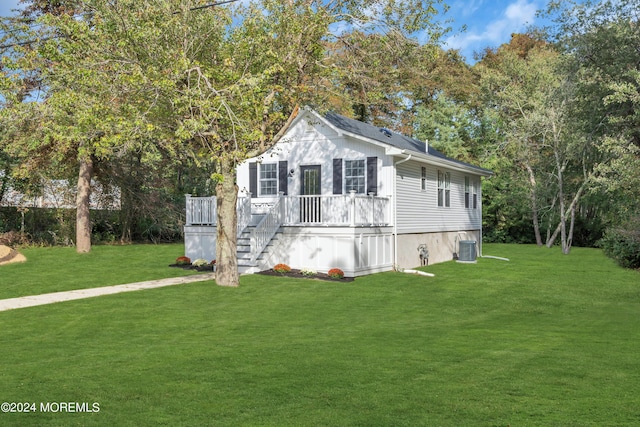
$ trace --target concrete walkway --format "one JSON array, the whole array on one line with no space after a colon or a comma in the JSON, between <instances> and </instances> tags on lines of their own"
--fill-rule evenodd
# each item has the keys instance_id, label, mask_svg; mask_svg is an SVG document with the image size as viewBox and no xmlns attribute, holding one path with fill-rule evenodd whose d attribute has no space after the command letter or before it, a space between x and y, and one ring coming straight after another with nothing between
<instances>
[{"instance_id":1,"label":"concrete walkway","mask_svg":"<svg viewBox=\"0 0 640 427\"><path fill-rule=\"evenodd\" d=\"M208 280L213 280L215 277L215 273L208 273L182 277L147 281L128 284L76 290L13 298L9 299L0 300L0 311L5 311L9 310L53 303L87 298L118 293L149 289Z\"/></svg>"}]
</instances>

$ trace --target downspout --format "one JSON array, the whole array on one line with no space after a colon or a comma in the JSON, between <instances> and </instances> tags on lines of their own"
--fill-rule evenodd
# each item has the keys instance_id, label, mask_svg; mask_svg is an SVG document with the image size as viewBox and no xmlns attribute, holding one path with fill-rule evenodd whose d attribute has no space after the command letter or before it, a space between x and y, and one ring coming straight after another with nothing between
<instances>
[{"instance_id":1,"label":"downspout","mask_svg":"<svg viewBox=\"0 0 640 427\"><path fill-rule=\"evenodd\" d=\"M482 177L478 178L478 185L480 193L478 196L478 201L480 205L480 240L479 244L480 246L479 255L478 255L481 259L482 257L482 222L484 218L484 217L483 213L484 209L482 206Z\"/></svg>"},{"instance_id":2,"label":"downspout","mask_svg":"<svg viewBox=\"0 0 640 427\"><path fill-rule=\"evenodd\" d=\"M394 232L394 269L398 271L398 256L397 251L398 243L397 220L397 183L397 166L411 159L412 155L413 154L409 154L407 158L398 161L394 163L394 191L393 210ZM404 150L401 152L404 153Z\"/></svg>"},{"instance_id":3,"label":"downspout","mask_svg":"<svg viewBox=\"0 0 640 427\"><path fill-rule=\"evenodd\" d=\"M479 257L483 257L483 217L484 219L483 212L483 205L482 201L483 197L483 181L481 176L479 179L479 193L478 197L479 201L480 217L480 224L479 247Z\"/></svg>"}]
</instances>

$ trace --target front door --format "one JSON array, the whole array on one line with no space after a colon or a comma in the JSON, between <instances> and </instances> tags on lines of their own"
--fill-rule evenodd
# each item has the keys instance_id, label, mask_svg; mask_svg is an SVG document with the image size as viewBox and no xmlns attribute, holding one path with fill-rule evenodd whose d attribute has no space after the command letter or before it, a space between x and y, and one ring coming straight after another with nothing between
<instances>
[{"instance_id":1,"label":"front door","mask_svg":"<svg viewBox=\"0 0 640 427\"><path fill-rule=\"evenodd\" d=\"M321 223L321 165L312 165L310 166L301 166L302 184L300 202L300 223Z\"/></svg>"}]
</instances>

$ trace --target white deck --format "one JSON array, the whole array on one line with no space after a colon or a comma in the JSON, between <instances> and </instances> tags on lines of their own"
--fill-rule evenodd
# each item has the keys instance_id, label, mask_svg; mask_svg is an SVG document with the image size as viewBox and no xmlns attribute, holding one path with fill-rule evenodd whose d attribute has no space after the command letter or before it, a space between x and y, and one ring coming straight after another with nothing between
<instances>
[{"instance_id":1,"label":"white deck","mask_svg":"<svg viewBox=\"0 0 640 427\"><path fill-rule=\"evenodd\" d=\"M240 198L238 202L238 260L241 272L253 272L267 269L278 263L285 263L294 268L307 268L319 271L327 271L332 268L340 268L350 277L392 269L392 243L391 204L388 198L350 194L346 196L280 196L271 200L257 199ZM192 197L187 194L187 222L185 226L185 254L191 258L215 259L216 223L216 201L214 197Z\"/></svg>"}]
</instances>

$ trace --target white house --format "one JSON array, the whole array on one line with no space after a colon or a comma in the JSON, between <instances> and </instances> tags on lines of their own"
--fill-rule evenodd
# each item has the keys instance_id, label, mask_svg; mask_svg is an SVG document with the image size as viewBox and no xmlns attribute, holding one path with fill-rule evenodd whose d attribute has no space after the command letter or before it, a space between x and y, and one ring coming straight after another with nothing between
<instances>
[{"instance_id":1,"label":"white house","mask_svg":"<svg viewBox=\"0 0 640 427\"><path fill-rule=\"evenodd\" d=\"M0 207L22 207L66 209L76 209L76 202L77 188L67 180L53 179L43 179L40 186L40 190L36 196L28 196L20 192L9 186L0 192ZM121 210L121 192L120 188L112 186L104 186L99 181L92 180L91 185L90 208L97 210ZM0 169L0 179L5 176L5 172Z\"/></svg>"},{"instance_id":2,"label":"white house","mask_svg":"<svg viewBox=\"0 0 640 427\"><path fill-rule=\"evenodd\" d=\"M491 171L449 158L421 141L332 113L323 116L310 109L302 109L281 141L261 156L247 160L237 168L237 183L240 190L238 208L238 249L239 265L242 272L253 272L271 268L278 263L285 263L294 268L324 271L337 267L343 270L346 276L357 276L400 268L406 268L453 259L462 250L474 260L477 249L481 251L482 206L481 178L491 176ZM215 259L215 198L198 198L187 195L187 220L185 228L185 254L191 258Z\"/></svg>"}]
</instances>

